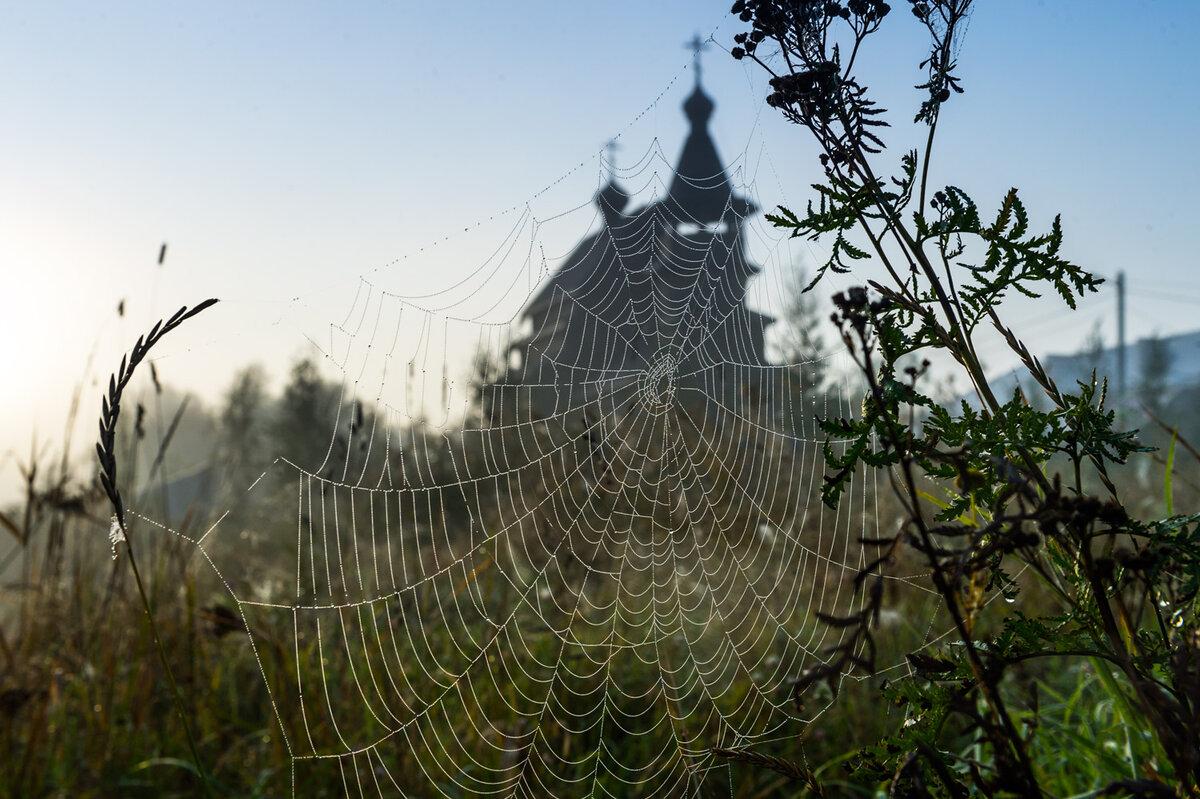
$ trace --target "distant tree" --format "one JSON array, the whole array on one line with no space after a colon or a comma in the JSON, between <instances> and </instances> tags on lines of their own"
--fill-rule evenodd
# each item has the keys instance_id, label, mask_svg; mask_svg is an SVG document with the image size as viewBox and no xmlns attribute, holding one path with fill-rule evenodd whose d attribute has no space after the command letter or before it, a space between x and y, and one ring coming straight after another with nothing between
<instances>
[{"instance_id":1,"label":"distant tree","mask_svg":"<svg viewBox=\"0 0 1200 799\"><path fill-rule=\"evenodd\" d=\"M810 277L805 269L799 268L795 277L795 281L787 290L780 316L776 323L776 343L782 362L791 366L796 384L803 393L818 389L825 383L828 367L825 357L828 353L820 329L823 320L815 293L805 293L802 289L810 283Z\"/></svg>"},{"instance_id":2,"label":"distant tree","mask_svg":"<svg viewBox=\"0 0 1200 799\"><path fill-rule=\"evenodd\" d=\"M1105 345L1101 321L1097 320L1081 346L1078 354L1083 359L1085 371L1097 370L1098 377L1102 377L1102 363Z\"/></svg>"},{"instance_id":3,"label":"distant tree","mask_svg":"<svg viewBox=\"0 0 1200 799\"><path fill-rule=\"evenodd\" d=\"M340 466L339 454L344 458L345 440L339 441L338 431L334 427L340 392L338 388L322 379L314 362L307 358L293 365L289 381L276 405L274 418L269 430L274 452L306 470L316 471L331 465Z\"/></svg>"},{"instance_id":4,"label":"distant tree","mask_svg":"<svg viewBox=\"0 0 1200 799\"><path fill-rule=\"evenodd\" d=\"M1141 364L1138 388L1138 397L1142 404L1154 414L1161 417L1165 404L1165 397L1168 386L1168 377L1172 362L1170 350L1166 342L1156 333L1141 342Z\"/></svg>"},{"instance_id":5,"label":"distant tree","mask_svg":"<svg viewBox=\"0 0 1200 799\"><path fill-rule=\"evenodd\" d=\"M312 359L305 359L294 365L288 382L274 408L274 417L270 426L270 440L275 454L303 469L326 478L358 484L387 484L388 452L401 447L400 432L389 426L387 419L374 403L348 392L343 386L323 379Z\"/></svg>"},{"instance_id":6,"label":"distant tree","mask_svg":"<svg viewBox=\"0 0 1200 799\"><path fill-rule=\"evenodd\" d=\"M773 409L777 424L788 434L803 438L811 433L811 421L819 409L825 409L829 399L824 392L830 376L825 340L821 333L824 315L817 294L802 291L812 281L806 269L798 267L789 283L785 286L779 314L772 329L774 350L782 371L778 406Z\"/></svg>"},{"instance_id":7,"label":"distant tree","mask_svg":"<svg viewBox=\"0 0 1200 799\"><path fill-rule=\"evenodd\" d=\"M219 452L223 462L223 468L231 484L236 486L244 482L267 461L269 454L266 450L267 439L266 416L267 409L266 378L262 365L252 365L243 369L236 374L225 397L220 418L221 426Z\"/></svg>"},{"instance_id":8,"label":"distant tree","mask_svg":"<svg viewBox=\"0 0 1200 799\"><path fill-rule=\"evenodd\" d=\"M480 423L485 426L501 422L496 416L498 412L497 385L504 383L509 373L508 365L504 357L487 349L480 349L473 357L471 371L468 379L471 396L471 401L468 410L468 423Z\"/></svg>"}]
</instances>

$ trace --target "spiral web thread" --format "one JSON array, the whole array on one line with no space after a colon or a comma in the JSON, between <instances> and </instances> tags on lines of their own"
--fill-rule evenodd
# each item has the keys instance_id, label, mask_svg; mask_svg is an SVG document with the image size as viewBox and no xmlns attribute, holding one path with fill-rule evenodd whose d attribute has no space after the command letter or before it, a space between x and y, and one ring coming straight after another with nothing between
<instances>
[{"instance_id":1,"label":"spiral web thread","mask_svg":"<svg viewBox=\"0 0 1200 799\"><path fill-rule=\"evenodd\" d=\"M857 406L837 377L819 391L808 386L808 372L831 364L768 362L757 352L748 307L777 315L793 253L748 203L727 202L719 222L680 214L680 205L662 201L672 168L655 140L635 165L619 171L597 157L601 203L537 216L529 204L501 220L510 226L478 268L443 292L413 299L382 287L436 263L426 254L392 264L360 283L350 309L321 349L342 382L323 463L278 462L251 489L272 522L291 517L291 535L271 543L290 564L285 577L265 578L238 555L238 529L262 536L269 523L226 516L196 542L230 591L246 624L292 767L293 796L317 770L334 769L350 796L663 796L735 794L734 767L710 751L792 741L824 708L794 703L790 684L845 633L814 621L814 610L846 615L860 606L851 581L867 557L857 541L877 534L876 491L857 477L836 512L818 501L823 468L815 416L847 413ZM722 277L748 260L729 228L741 228L767 269L746 283ZM686 178L696 186L714 185L730 174L740 195L755 197L744 154L721 174ZM609 171L633 198L630 214L607 213L603 196ZM574 257L544 255L578 236L580 215L591 221ZM473 383L460 372L473 351L489 355ZM546 311L535 322L520 312L540 298ZM894 583L921 593L920 578L892 577Z\"/></svg>"}]
</instances>

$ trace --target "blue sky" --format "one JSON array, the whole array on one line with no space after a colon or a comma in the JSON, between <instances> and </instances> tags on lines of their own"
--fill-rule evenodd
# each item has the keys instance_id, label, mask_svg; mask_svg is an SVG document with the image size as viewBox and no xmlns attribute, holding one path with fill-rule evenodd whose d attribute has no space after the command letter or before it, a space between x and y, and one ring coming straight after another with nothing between
<instances>
[{"instance_id":1,"label":"blue sky","mask_svg":"<svg viewBox=\"0 0 1200 799\"><path fill-rule=\"evenodd\" d=\"M526 206L542 223L540 245L552 258L587 228L604 142L620 135L616 160L634 183L651 175L666 180L686 130L679 106L694 81L684 41L696 33L728 48L739 26L723 2L546 2L511 3L42 3L6 6L0 16L0 261L7 287L0 301L0 353L8 378L0 400L0 481L12 484L14 458L27 459L31 434L57 448L73 386L87 375L82 439L90 438L98 386L140 332L179 306L217 295L224 302L162 345L163 378L214 399L236 367L261 359L280 374L353 305L360 277L405 296L438 291L482 265ZM1193 233L1198 211L1200 74L1195 45L1200 5L1190 0L980 0L959 57L966 94L946 107L936 177L963 187L988 209L1013 185L1020 187L1037 225L1062 211L1069 256L1104 275L1124 269L1130 278L1130 337L1196 329L1200 284ZM719 105L711 127L722 155L755 181L761 204L803 204L817 175L812 144L762 104L763 75L713 48L704 57L704 83ZM910 126L922 39L903 1L897 0L894 16L863 64L862 77L893 115L894 157L917 138ZM1014 305L1007 316L1039 351L1071 351L1114 303L1110 294L1087 301L1073 317L1052 300ZM644 173L633 166L656 142L663 155ZM584 205L582 221L559 213ZM155 261L164 240L169 250L162 268Z\"/></svg>"}]
</instances>

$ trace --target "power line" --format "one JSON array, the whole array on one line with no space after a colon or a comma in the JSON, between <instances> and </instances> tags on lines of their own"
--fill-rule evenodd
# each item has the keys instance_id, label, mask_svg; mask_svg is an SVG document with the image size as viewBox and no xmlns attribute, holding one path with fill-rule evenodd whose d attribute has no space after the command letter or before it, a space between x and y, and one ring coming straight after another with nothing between
<instances>
[{"instance_id":1,"label":"power line","mask_svg":"<svg viewBox=\"0 0 1200 799\"><path fill-rule=\"evenodd\" d=\"M1132 296L1163 301L1177 302L1184 304L1200 304L1200 295L1189 295L1185 293L1173 292L1157 292L1152 290L1142 289L1138 289L1127 292Z\"/></svg>"}]
</instances>

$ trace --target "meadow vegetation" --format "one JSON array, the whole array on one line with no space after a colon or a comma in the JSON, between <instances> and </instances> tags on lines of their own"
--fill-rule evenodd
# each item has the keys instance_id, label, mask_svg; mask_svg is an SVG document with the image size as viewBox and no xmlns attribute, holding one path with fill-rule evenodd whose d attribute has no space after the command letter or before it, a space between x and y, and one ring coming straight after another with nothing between
<instances>
[{"instance_id":1,"label":"meadow vegetation","mask_svg":"<svg viewBox=\"0 0 1200 799\"><path fill-rule=\"evenodd\" d=\"M201 796L202 787L127 563L113 558L108 536L111 510L93 473L47 461L26 465L25 499L3 511L3 524L13 544L6 554L0 698L6 756L0 760L0 796ZM285 794L291 768L250 643L228 593L197 560L194 546L136 522L129 533L136 537L149 599L214 795L269 796ZM1116 775L1132 776L1142 763L1157 763L1155 748L1094 660L1068 667L1030 659L1021 672L1024 685L1037 685L1039 705L1019 708L1020 723L1039 732L1038 762L1048 775L1056 775L1060 795L1073 795ZM881 777L858 767L862 751L901 727L909 716L903 702L881 702L880 686L903 675L904 669L873 675L856 674L840 682L836 702L829 687L815 686L805 699L812 707L833 703L799 738L757 751L785 773L749 761L736 765L740 796L791 796L809 773L829 795L870 795ZM215 455L253 481L266 465L258 461L285 426L286 403L261 391L253 403L244 403L250 371L233 380L226 407L210 415L195 399L188 405L203 430L212 424L218 432ZM879 663L896 663L923 644L929 625L945 625L947 619L909 595L888 593L876 632ZM292 578L285 565L295 559L280 542L295 537L290 518L275 533L235 539L244 580L266 596ZM1023 573L1018 604L999 603L975 616L977 635L1001 631L1004 617L1018 607L1035 613L1047 600L1045 590ZM270 508L248 503L238 507L240 477L215 495L212 506L231 510L248 529L264 523ZM1176 508L1197 508L1199 470L1182 458L1172 464ZM1132 505L1162 509L1162 481L1141 481L1131 472L1116 475ZM128 464L153 458L152 433L138 434L132 417L121 428L119 449ZM151 480L130 503L151 518L170 503L170 488ZM303 385L317 398L337 390L301 364L292 375L292 395ZM196 505L176 520L180 532L195 536L212 524L212 512ZM305 783L305 796L342 796L340 780ZM260 618L265 650L286 651L286 642L272 638L270 619ZM905 552L893 565L897 573L921 567L913 552ZM229 449L256 436L260 442L239 461ZM275 501L295 504L290 487L280 486ZM964 752L974 745L968 733L955 740ZM339 688L349 694L357 689L346 673ZM142 420L147 431L157 427L149 410ZM902 510L894 504L882 512L894 519ZM254 423L247 429L245 411L252 405ZM147 405L153 404L154 387L147 384ZM163 410L172 418L177 404L168 402ZM465 736L471 719L458 720ZM596 743L579 740L581 750Z\"/></svg>"},{"instance_id":2,"label":"meadow vegetation","mask_svg":"<svg viewBox=\"0 0 1200 799\"><path fill-rule=\"evenodd\" d=\"M7 756L0 760L0 794L12 796L193 796L203 790L132 575L109 542L112 509L92 469L46 458L24 465L24 499L3 511L2 523L12 543L6 553L0 699ZM329 448L329 419L340 388L320 378L313 364L301 361L278 396L269 395L256 368L235 375L222 408L211 411L148 379L139 389L142 407L162 410L132 410L118 427L115 443L119 461L140 477L129 504L147 519L169 519L180 534L197 538L215 521L216 509L228 513L222 524L248 532L220 545L235 548L239 570L227 576L248 596L269 597L293 580L294 518L277 510L295 505L295 487L270 481L248 501L244 489L270 466L264 453L285 452L298 459ZM151 608L213 795L270 796L286 792L291 766L253 650L229 593L197 559L193 545L138 518L131 524ZM803 698L811 709L831 704L797 739L736 756L737 796L791 795L808 779L818 780L828 795L868 795L886 776L863 768L861 754L911 718L903 700L880 703L881 684L896 685L906 668L876 674L856 673L832 686L815 684ZM1031 659L1022 667L1022 685L1037 687L1039 705L1014 711L1024 728L1039 730L1038 763L1068 795L1162 758L1094 659L1068 667ZM879 664L899 663L923 645L930 626L946 627L945 611L912 595L887 591L874 629ZM1047 606L1049 591L1023 572L1017 604L993 603L972 616L976 636L998 634L1016 607L1035 613ZM1113 475L1132 507L1162 509L1162 466L1156 480L1139 479L1132 469ZM1171 463L1175 507L1195 509L1200 472L1182 455ZM279 620L251 614L263 658L286 657L291 644L276 635ZM202 493L185 473L197 461L195 454L172 455L173 446L198 447L210 441ZM900 551L889 566L898 574L922 568L918 552ZM306 781L304 795L342 796L343 783ZM881 529L905 511L899 503L882 496ZM953 739L963 753L978 745L966 730ZM396 773L419 774L400 749ZM358 690L345 670L334 692ZM451 473L448 454L440 460L444 473L427 478L447 480ZM458 731L467 739L472 720L463 712ZM549 659L552 640L531 642ZM595 740L560 744L585 751ZM171 440L164 437L184 405ZM609 746L637 746L628 737ZM320 668L307 650L303 663Z\"/></svg>"},{"instance_id":3,"label":"meadow vegetation","mask_svg":"<svg viewBox=\"0 0 1200 799\"><path fill-rule=\"evenodd\" d=\"M784 3L767 0L738 0L731 9L750 29L735 36L734 58L754 61L771 75L767 103L814 137L825 179L803 214L784 208L767 218L793 235L827 242L830 255L812 285L832 271L866 282L834 295L834 322L869 385L860 415L822 420L829 437L854 440L845 451L826 447L825 503L836 507L851 476L865 469L885 472L900 507L897 531L861 543L876 554L855 580L869 600L860 613L821 620L853 635L795 682L796 701L819 685L836 686L845 671L875 672L877 622L887 602L882 587L900 552L911 552L924 563L953 623L952 643L909 653L912 674L886 687L884 696L905 709L906 723L855 757L855 772L873 776L895 796L1188 795L1200 790L1200 515L1175 515L1172 475L1178 432L1171 431L1164 481L1165 515L1138 519L1115 471L1147 449L1108 405L1108 382L1096 377L1061 388L1001 316L1005 296L1056 297L1069 307L1103 281L1063 257L1060 218L1037 234L1016 188L1009 190L989 219L962 187L930 185L938 122L952 97L965 91L955 71L973 0L909 0L908 10L928 34L922 99L912 124L925 127L925 144L886 164L886 112L873 101L855 63L893 10L882 0ZM1019 387L1010 398L996 395L980 362L976 342L991 329L1020 360L1037 405ZM943 408L920 385L932 352L949 357L971 386L975 403ZM989 594L1012 602L1029 593L1014 576L1018 569L1036 579L1042 595L1032 608L1012 608L987 627ZM1124 742L1078 729L1078 712L1084 696L1124 735ZM810 791L825 792L819 776L801 773ZM876 281L862 274L869 260L883 269Z\"/></svg>"},{"instance_id":4,"label":"meadow vegetation","mask_svg":"<svg viewBox=\"0 0 1200 799\"><path fill-rule=\"evenodd\" d=\"M1004 294L1046 292L1069 304L1099 282L1059 256L1060 227L1035 235L1016 191L1000 199L992 222L960 188L925 185L938 117L960 86L953 72L969 0L909 1L907 10L930 32L927 93L915 121L928 127L928 145L899 159L897 177L881 177L882 118L853 73L855 55L893 10L878 0L808 3L737 2L733 9L749 27L733 52L773 71L770 104L818 137L826 179L804 214L779 209L776 225L829 243L827 271L852 273L873 257L888 276L835 297L837 333L860 366L865 396L861 408L833 406L822 423L827 435L854 445L825 450L824 500L836 508L851 477L876 469L890 491L879 497L879 537L857 542L871 554L854 582L863 608L851 616L809 615L806 623L847 631L819 664L797 675L789 698L802 708L829 707L796 737L765 747L720 750L736 776L726 789L736 796L1186 796L1200 789L1200 629L1200 455L1162 408L1109 410L1104 379L1061 388L999 315ZM0 760L0 794L7 796L272 796L285 794L293 768L261 677L259 657L312 684L333 674L332 693L357 691L352 673L324 659L312 641L294 653L268 611L250 612L257 652L225 585L200 563L191 543L220 519L239 568L226 574L241 596L273 597L295 576L295 515L296 489L270 468L276 460L405 474L430 485L454 483L456 462L488 456L427 432L419 421L375 436L428 443L419 462L404 463L406 449L359 448L356 430L386 428L382 410L355 403L331 438L342 391L301 360L278 396L269 395L262 371L251 368L235 376L217 412L174 394L154 374L143 384L114 380L104 406L100 477L93 466L36 455L23 464L23 498L0 514L9 546L0 552L0 715L6 752ZM986 326L998 331L1022 360L1041 396L995 397L975 353L974 338ZM924 356L930 349L948 353L976 393L975 405L933 402ZM397 746L392 770L416 796L424 789L412 754ZM335 773L303 782L303 796L344 796L345 784ZM594 749L600 742L548 727L555 748L567 754ZM927 571L931 593L896 593L887 577ZM474 720L466 707L446 722L457 741L471 741ZM138 577L126 563L134 552L112 541L114 504L125 535L137 546ZM788 340L798 356L821 344L810 328ZM552 659L554 640L529 640L531 656ZM466 525L467 510L450 503L443 526ZM632 686L656 679L649 667L624 676ZM629 736L603 742L613 748L643 745ZM483 361L480 384L500 377ZM429 636L451 636L448 626L430 624ZM930 627L953 633L929 645Z\"/></svg>"}]
</instances>

